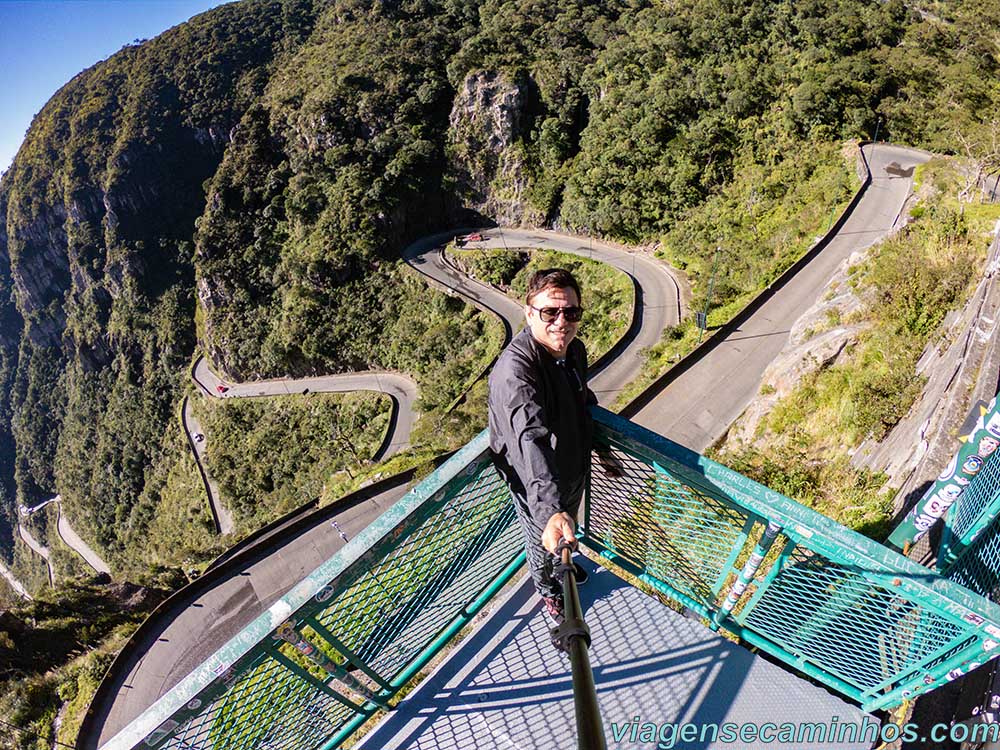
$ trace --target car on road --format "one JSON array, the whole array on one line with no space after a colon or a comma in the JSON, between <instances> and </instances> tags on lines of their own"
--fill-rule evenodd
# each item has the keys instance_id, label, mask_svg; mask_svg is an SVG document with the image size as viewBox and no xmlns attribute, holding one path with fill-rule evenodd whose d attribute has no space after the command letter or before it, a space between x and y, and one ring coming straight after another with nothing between
<instances>
[{"instance_id":1,"label":"car on road","mask_svg":"<svg viewBox=\"0 0 1000 750\"><path fill-rule=\"evenodd\" d=\"M224 385L219 384L216 387L217 392L221 394L225 394L229 389L229 387Z\"/></svg>"},{"instance_id":2,"label":"car on road","mask_svg":"<svg viewBox=\"0 0 1000 750\"><path fill-rule=\"evenodd\" d=\"M457 236L455 239L455 244L460 247L461 247L470 242L477 242L484 241L485 237L479 232L475 232L462 236Z\"/></svg>"}]
</instances>

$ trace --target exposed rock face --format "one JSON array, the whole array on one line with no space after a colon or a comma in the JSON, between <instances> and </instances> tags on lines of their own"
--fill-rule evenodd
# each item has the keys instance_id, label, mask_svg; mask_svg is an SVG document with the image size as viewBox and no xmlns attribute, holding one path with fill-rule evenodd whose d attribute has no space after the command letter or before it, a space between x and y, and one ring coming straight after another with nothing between
<instances>
[{"instance_id":1,"label":"exposed rock face","mask_svg":"<svg viewBox=\"0 0 1000 750\"><path fill-rule=\"evenodd\" d=\"M841 324L860 308L862 303L848 283L847 269L863 261L864 253L855 253L843 263L829 283L818 301L797 320L791 331L787 344L764 372L762 391L750 404L730 430L728 439L737 443L752 444L762 420L770 413L781 399L791 394L806 376L836 363L864 328L864 324Z\"/></svg>"},{"instance_id":2,"label":"exposed rock face","mask_svg":"<svg viewBox=\"0 0 1000 750\"><path fill-rule=\"evenodd\" d=\"M1000 278L1000 241L994 238L984 276L964 307L950 312L943 323L944 335L930 341L917 364L917 374L928 378L923 390L905 418L899 422L881 442L864 441L852 458L853 465L885 471L889 478L889 486L898 487L896 510L902 508L910 492L921 490L922 483L934 479L959 447L958 432L967 414L977 401L988 402L996 392L998 366L1000 359Z\"/></svg>"},{"instance_id":3,"label":"exposed rock face","mask_svg":"<svg viewBox=\"0 0 1000 750\"><path fill-rule=\"evenodd\" d=\"M57 204L43 210L10 237L4 232L0 252L9 259L14 294L20 310L26 311L28 324L26 332L36 346L58 346L66 321L65 313L61 305L50 305L70 284L69 261L65 252L66 242L66 211L64 206ZM5 331L0 333L7 343L20 332Z\"/></svg>"},{"instance_id":4,"label":"exposed rock face","mask_svg":"<svg viewBox=\"0 0 1000 750\"><path fill-rule=\"evenodd\" d=\"M109 596L123 608L129 611L140 611L152 609L167 596L167 592L159 589L147 587L127 582L109 585ZM108 583L104 579L100 583Z\"/></svg>"},{"instance_id":5,"label":"exposed rock face","mask_svg":"<svg viewBox=\"0 0 1000 750\"><path fill-rule=\"evenodd\" d=\"M523 152L519 142L525 126L526 88L525 84L509 81L499 73L482 71L468 75L457 93L449 119L448 150L449 167L466 209L471 209L503 225L520 226L539 224L545 219L529 206L525 196L528 185Z\"/></svg>"}]
</instances>

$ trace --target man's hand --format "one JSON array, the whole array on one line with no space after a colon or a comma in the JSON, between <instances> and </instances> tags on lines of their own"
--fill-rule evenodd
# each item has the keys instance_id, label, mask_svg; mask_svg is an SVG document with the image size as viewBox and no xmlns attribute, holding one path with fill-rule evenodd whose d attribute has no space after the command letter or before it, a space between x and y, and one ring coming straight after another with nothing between
<instances>
[{"instance_id":1,"label":"man's hand","mask_svg":"<svg viewBox=\"0 0 1000 750\"><path fill-rule=\"evenodd\" d=\"M575 547L577 540L575 536L575 521L572 516L564 512L554 514L550 517L542 534L541 541L546 550L554 555L561 539L564 539Z\"/></svg>"}]
</instances>

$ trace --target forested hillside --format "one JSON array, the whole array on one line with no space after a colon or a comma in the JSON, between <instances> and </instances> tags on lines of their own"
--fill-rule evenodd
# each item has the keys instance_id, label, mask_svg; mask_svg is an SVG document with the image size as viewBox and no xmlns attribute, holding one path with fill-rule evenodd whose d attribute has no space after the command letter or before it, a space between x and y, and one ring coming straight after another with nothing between
<instances>
[{"instance_id":1,"label":"forested hillside","mask_svg":"<svg viewBox=\"0 0 1000 750\"><path fill-rule=\"evenodd\" d=\"M968 157L972 171L996 167L1000 2L868 2L864 0L407 0L244 0L212 10L145 43L128 47L69 81L38 114L11 168L0 181L0 549L8 557L16 508L61 492L64 511L127 578L185 562L147 533L191 479L175 420L196 348L233 380L387 367L414 374L422 388L422 410L433 412L452 402L486 355L489 321L462 303L431 291L399 261L402 246L427 232L476 223L542 225L629 241L661 241L669 258L691 272L697 300L715 244L728 243L737 269L718 293L735 305L792 262L784 238L790 196L825 217L849 191L840 154L842 141L872 136ZM439 449L449 438L426 426L414 434ZM178 518L171 532L181 538L205 518Z\"/></svg>"}]
</instances>

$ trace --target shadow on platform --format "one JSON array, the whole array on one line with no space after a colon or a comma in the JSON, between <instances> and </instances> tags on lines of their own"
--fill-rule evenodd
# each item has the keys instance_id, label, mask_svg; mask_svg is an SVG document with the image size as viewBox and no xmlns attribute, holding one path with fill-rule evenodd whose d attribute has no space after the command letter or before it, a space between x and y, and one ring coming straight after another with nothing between
<instances>
[{"instance_id":1,"label":"shadow on platform","mask_svg":"<svg viewBox=\"0 0 1000 750\"><path fill-rule=\"evenodd\" d=\"M761 724L860 725L866 715L861 709L805 681L673 611L598 566L580 592L593 641L591 657L609 749L618 750L671 746L688 749L764 747L761 742L711 741L723 724ZM359 748L441 750L463 748L497 748L523 750L576 747L569 659L549 644L546 620L526 578L448 659L365 738ZM868 748L871 742L771 742L766 748ZM664 725L683 723L697 726L698 738L670 745ZM650 723L665 734L650 740Z\"/></svg>"}]
</instances>

